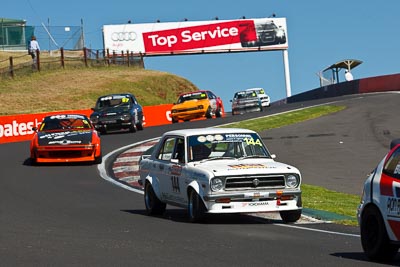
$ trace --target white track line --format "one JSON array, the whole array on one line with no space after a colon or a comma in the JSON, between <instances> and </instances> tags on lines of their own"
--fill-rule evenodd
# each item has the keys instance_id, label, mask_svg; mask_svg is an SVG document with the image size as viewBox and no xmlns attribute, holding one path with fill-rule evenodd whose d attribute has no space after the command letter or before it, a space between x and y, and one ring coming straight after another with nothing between
<instances>
[{"instance_id":1,"label":"white track line","mask_svg":"<svg viewBox=\"0 0 400 267\"><path fill-rule=\"evenodd\" d=\"M338 232L323 230L310 228L293 225L289 225L277 223L275 225L281 226L284 227L293 228L310 231L319 232L323 233L339 235L346 236L356 237L358 238L361 236L356 234L351 234Z\"/></svg>"}]
</instances>

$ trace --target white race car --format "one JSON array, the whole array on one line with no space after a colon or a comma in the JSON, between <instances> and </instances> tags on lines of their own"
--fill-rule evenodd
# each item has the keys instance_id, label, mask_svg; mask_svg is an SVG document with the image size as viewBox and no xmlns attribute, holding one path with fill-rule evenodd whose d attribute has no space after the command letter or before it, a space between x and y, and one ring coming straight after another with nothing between
<instances>
[{"instance_id":1,"label":"white race car","mask_svg":"<svg viewBox=\"0 0 400 267\"><path fill-rule=\"evenodd\" d=\"M369 259L376 261L386 261L394 258L396 255L400 246L400 139L392 141L389 152L368 177L365 183L361 200L357 213L360 227L361 239L363 249Z\"/></svg>"},{"instance_id":2,"label":"white race car","mask_svg":"<svg viewBox=\"0 0 400 267\"><path fill-rule=\"evenodd\" d=\"M264 109L265 108L270 106L270 97L266 94L264 89L262 88L248 88L250 89L246 89L246 91L255 91L261 103L261 105Z\"/></svg>"},{"instance_id":3,"label":"white race car","mask_svg":"<svg viewBox=\"0 0 400 267\"><path fill-rule=\"evenodd\" d=\"M144 200L148 214L162 214L166 208L166 204L187 208L190 222L202 221L207 213L242 213L265 212L279 212L284 222L296 222L301 216L302 209L301 192L301 175L298 169L292 166L274 161L275 156L270 154L259 136L256 132L247 129L219 128L202 128L171 131L164 134L155 148L151 155L143 155L139 164L140 182L144 187Z\"/></svg>"}]
</instances>

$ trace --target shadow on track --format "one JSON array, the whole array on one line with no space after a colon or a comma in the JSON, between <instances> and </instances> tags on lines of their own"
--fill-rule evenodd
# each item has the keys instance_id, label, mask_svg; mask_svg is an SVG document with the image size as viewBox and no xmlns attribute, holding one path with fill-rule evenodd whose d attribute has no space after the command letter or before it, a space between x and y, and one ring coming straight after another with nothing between
<instances>
[{"instance_id":1,"label":"shadow on track","mask_svg":"<svg viewBox=\"0 0 400 267\"><path fill-rule=\"evenodd\" d=\"M340 258L350 259L359 261L364 262L371 262L363 252L337 252L339 253L335 253L331 254L332 256ZM400 253L398 253L396 258L392 261L384 262L379 262L388 266L400 266Z\"/></svg>"},{"instance_id":2,"label":"shadow on track","mask_svg":"<svg viewBox=\"0 0 400 267\"><path fill-rule=\"evenodd\" d=\"M224 224L228 225L241 224L274 224L278 223L282 224L283 222L282 220L278 220L256 217L250 215L242 214L207 214L203 222L198 223L201 224ZM159 216L155 216L147 215L146 210L122 210L121 211L137 215L141 215L158 219L170 220L176 222L183 223L187 223L191 224L188 218L187 211L183 209L167 209L164 214Z\"/></svg>"},{"instance_id":3,"label":"shadow on track","mask_svg":"<svg viewBox=\"0 0 400 267\"><path fill-rule=\"evenodd\" d=\"M33 162L31 158L27 158L23 161L22 165L25 166L35 167L46 166L51 166L55 167L64 166L89 166L98 165L97 163L91 162L63 162L57 163L59 162L53 163L37 163Z\"/></svg>"}]
</instances>

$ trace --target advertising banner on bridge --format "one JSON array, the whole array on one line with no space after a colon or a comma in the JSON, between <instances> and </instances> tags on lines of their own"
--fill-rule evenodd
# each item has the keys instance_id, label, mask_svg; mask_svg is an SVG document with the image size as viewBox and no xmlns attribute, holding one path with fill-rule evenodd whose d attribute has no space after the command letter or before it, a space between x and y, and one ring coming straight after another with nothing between
<instances>
[{"instance_id":1,"label":"advertising banner on bridge","mask_svg":"<svg viewBox=\"0 0 400 267\"><path fill-rule=\"evenodd\" d=\"M135 54L142 54L145 56L183 54L214 53L255 51L264 50L283 50L288 48L287 27L285 18L263 18L259 19L220 20L206 21L192 21L160 23L127 24L113 25L103 25L104 48L117 53L128 51Z\"/></svg>"}]
</instances>

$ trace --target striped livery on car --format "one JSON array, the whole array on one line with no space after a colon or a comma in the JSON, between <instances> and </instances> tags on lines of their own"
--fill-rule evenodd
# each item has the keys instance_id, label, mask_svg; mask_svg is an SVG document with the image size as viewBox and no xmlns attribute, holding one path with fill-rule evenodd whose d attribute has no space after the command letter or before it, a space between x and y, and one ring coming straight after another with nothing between
<instances>
[{"instance_id":1,"label":"striped livery on car","mask_svg":"<svg viewBox=\"0 0 400 267\"><path fill-rule=\"evenodd\" d=\"M100 163L102 159L101 148L101 142L99 134L94 128L89 119L85 115L75 114L58 114L44 117L39 129L34 128L35 132L30 144L30 157L32 163L45 163L78 162L87 161L96 163Z\"/></svg>"}]
</instances>

